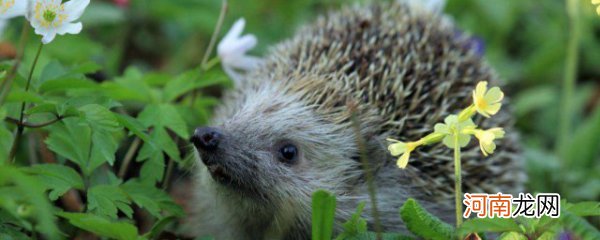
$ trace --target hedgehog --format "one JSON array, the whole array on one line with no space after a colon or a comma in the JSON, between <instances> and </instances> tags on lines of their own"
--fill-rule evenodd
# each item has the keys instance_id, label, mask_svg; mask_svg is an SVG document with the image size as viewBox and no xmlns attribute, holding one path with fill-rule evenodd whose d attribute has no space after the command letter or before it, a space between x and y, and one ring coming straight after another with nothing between
<instances>
[{"instance_id":1,"label":"hedgehog","mask_svg":"<svg viewBox=\"0 0 600 240\"><path fill-rule=\"evenodd\" d=\"M311 196L316 189L324 189L333 193L337 199L335 232L341 231L341 223L347 220L361 202L368 202L362 214L372 229L376 221L372 212L365 171L360 157L363 152L373 173L379 222L383 231L406 233L406 228L397 212L407 198L415 198L430 212L449 223L454 223L453 166L451 150L439 144L420 148L414 152L407 168L400 170L387 150L386 138L393 137L402 140L415 140L432 131L435 124L470 104L472 91L479 80L498 85L499 77L472 45L472 37L457 29L448 16L415 5L398 1L348 6L320 17L313 23L302 27L292 38L272 47L259 67L247 73L238 85L224 94L222 104L216 108L210 127L197 127L191 139L200 160L197 165L192 218L189 223L192 234L199 236L212 236L216 239L310 239L311 225ZM463 151L463 192L508 193L520 192L524 178L517 135L509 134L498 143L495 154L484 158L473 140ZM509 111L504 110L492 118L474 117L481 127L502 127L511 133L512 119Z\"/></svg>"}]
</instances>

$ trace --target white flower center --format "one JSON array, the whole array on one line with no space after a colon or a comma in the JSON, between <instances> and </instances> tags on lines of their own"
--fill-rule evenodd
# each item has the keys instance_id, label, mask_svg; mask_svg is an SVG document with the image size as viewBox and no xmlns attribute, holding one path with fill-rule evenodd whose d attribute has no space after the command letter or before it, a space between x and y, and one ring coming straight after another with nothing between
<instances>
[{"instance_id":1,"label":"white flower center","mask_svg":"<svg viewBox=\"0 0 600 240\"><path fill-rule=\"evenodd\" d=\"M43 27L47 27L51 26L56 27L60 26L67 17L64 13L64 7L62 4L56 5L49 3L45 4L38 2L35 7L35 16L34 14L35 19L39 21Z\"/></svg>"},{"instance_id":2,"label":"white flower center","mask_svg":"<svg viewBox=\"0 0 600 240\"><path fill-rule=\"evenodd\" d=\"M6 12L14 5L15 1L16 0L0 0L0 14L4 14Z\"/></svg>"}]
</instances>

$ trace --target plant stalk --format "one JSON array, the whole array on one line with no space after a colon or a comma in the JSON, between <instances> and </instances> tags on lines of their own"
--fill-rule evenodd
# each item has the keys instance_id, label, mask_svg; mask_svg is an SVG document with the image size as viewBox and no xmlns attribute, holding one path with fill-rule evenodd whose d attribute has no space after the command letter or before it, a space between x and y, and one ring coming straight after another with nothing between
<instances>
[{"instance_id":1,"label":"plant stalk","mask_svg":"<svg viewBox=\"0 0 600 240\"><path fill-rule=\"evenodd\" d=\"M580 28L579 5L579 0L566 0L565 2L567 6L567 15L569 20L570 26L566 52L565 67L562 85L561 111L559 113L559 134L558 134L555 148L560 157L562 153L562 149L568 141L572 124L572 119L574 114L572 100L577 76L578 54L580 38ZM563 162L567 161L565 158Z\"/></svg>"},{"instance_id":2,"label":"plant stalk","mask_svg":"<svg viewBox=\"0 0 600 240\"><path fill-rule=\"evenodd\" d=\"M17 53L14 64L0 85L0 106L2 106L7 95L10 90L11 86L24 54L26 43L28 38L28 34L30 26L28 23L24 23L21 34L19 46L20 50Z\"/></svg>"},{"instance_id":3,"label":"plant stalk","mask_svg":"<svg viewBox=\"0 0 600 240\"><path fill-rule=\"evenodd\" d=\"M357 115L357 108L355 104L350 104L349 108L351 112L351 120L354 130L356 138L361 161L365 174L369 196L371 204L371 210L374 221L374 228L376 235L376 239L379 240L383 239L383 230L381 226L380 218L378 209L377 205L376 192L376 187L375 182L373 178L373 167L369 163L365 141L361 134L360 129L360 124Z\"/></svg>"},{"instance_id":4,"label":"plant stalk","mask_svg":"<svg viewBox=\"0 0 600 240\"><path fill-rule=\"evenodd\" d=\"M461 152L458 139L459 135L457 132L454 137L455 137L454 155L455 175L455 197L456 219L456 223L457 229L461 225L463 220L462 216L463 212L462 199L463 194L462 193L462 188L461 165Z\"/></svg>"},{"instance_id":5,"label":"plant stalk","mask_svg":"<svg viewBox=\"0 0 600 240\"><path fill-rule=\"evenodd\" d=\"M118 176L120 179L124 179L125 175L127 172L129 166L137 150L142 142L140 138L136 137L130 146L125 156L118 173Z\"/></svg>"},{"instance_id":6,"label":"plant stalk","mask_svg":"<svg viewBox=\"0 0 600 240\"><path fill-rule=\"evenodd\" d=\"M20 110L19 123L13 141L10 151L8 159L10 163L14 162L14 158L16 153L18 143L21 137L25 127L26 126L22 125L24 117L24 113L26 106L26 102L22 102ZM34 72L40 55L44 45L43 43L40 43L39 47L36 54L34 61L32 64L28 77L25 88L25 93L30 89L32 77Z\"/></svg>"}]
</instances>

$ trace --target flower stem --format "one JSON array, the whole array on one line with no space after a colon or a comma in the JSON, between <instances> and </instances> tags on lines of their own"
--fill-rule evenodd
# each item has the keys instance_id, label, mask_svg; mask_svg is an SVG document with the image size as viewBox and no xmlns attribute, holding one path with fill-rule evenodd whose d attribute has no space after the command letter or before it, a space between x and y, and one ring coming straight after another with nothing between
<instances>
[{"instance_id":1,"label":"flower stem","mask_svg":"<svg viewBox=\"0 0 600 240\"><path fill-rule=\"evenodd\" d=\"M23 123L25 107L26 107L26 102L23 102L21 105L19 120L19 125L18 125L9 154L8 159L9 162L14 162L14 158L16 153L18 143L20 139L25 127L22 123ZM36 54L35 58L29 73L25 88L26 93L29 89L31 85L32 76L38 61L41 52L43 48L44 43L40 43L39 47Z\"/></svg>"},{"instance_id":2,"label":"flower stem","mask_svg":"<svg viewBox=\"0 0 600 240\"><path fill-rule=\"evenodd\" d=\"M462 215L463 211L462 206L462 189L461 166L461 154L460 147L458 139L459 134L455 134L454 154L455 176L455 197L456 219L456 226L459 227L462 223L463 220Z\"/></svg>"},{"instance_id":3,"label":"flower stem","mask_svg":"<svg viewBox=\"0 0 600 240\"><path fill-rule=\"evenodd\" d=\"M0 84L0 106L2 106L7 95L10 90L12 82L20 65L24 52L28 36L30 26L28 23L24 23L21 34L19 46L20 50L18 51L16 56L14 65L12 67L9 72Z\"/></svg>"},{"instance_id":4,"label":"flower stem","mask_svg":"<svg viewBox=\"0 0 600 240\"><path fill-rule=\"evenodd\" d=\"M575 86L577 72L578 56L580 33L579 0L566 0L565 2L567 6L567 13L570 23L569 35L566 52L565 68L562 86L561 103L561 108L559 122L559 134L558 134L555 148L557 153L561 154L560 148L564 146L567 142L570 134L569 134L571 127L573 114L572 103L573 94Z\"/></svg>"}]
</instances>

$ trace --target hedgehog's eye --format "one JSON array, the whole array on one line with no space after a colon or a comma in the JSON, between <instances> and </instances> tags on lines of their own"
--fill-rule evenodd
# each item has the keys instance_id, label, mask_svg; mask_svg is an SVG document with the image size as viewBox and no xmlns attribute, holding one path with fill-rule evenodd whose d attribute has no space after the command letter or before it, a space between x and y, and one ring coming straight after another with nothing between
<instances>
[{"instance_id":1,"label":"hedgehog's eye","mask_svg":"<svg viewBox=\"0 0 600 240\"><path fill-rule=\"evenodd\" d=\"M284 163L291 164L295 163L298 157L298 150L296 146L292 144L285 144L280 147L279 152L279 157L280 161Z\"/></svg>"}]
</instances>

